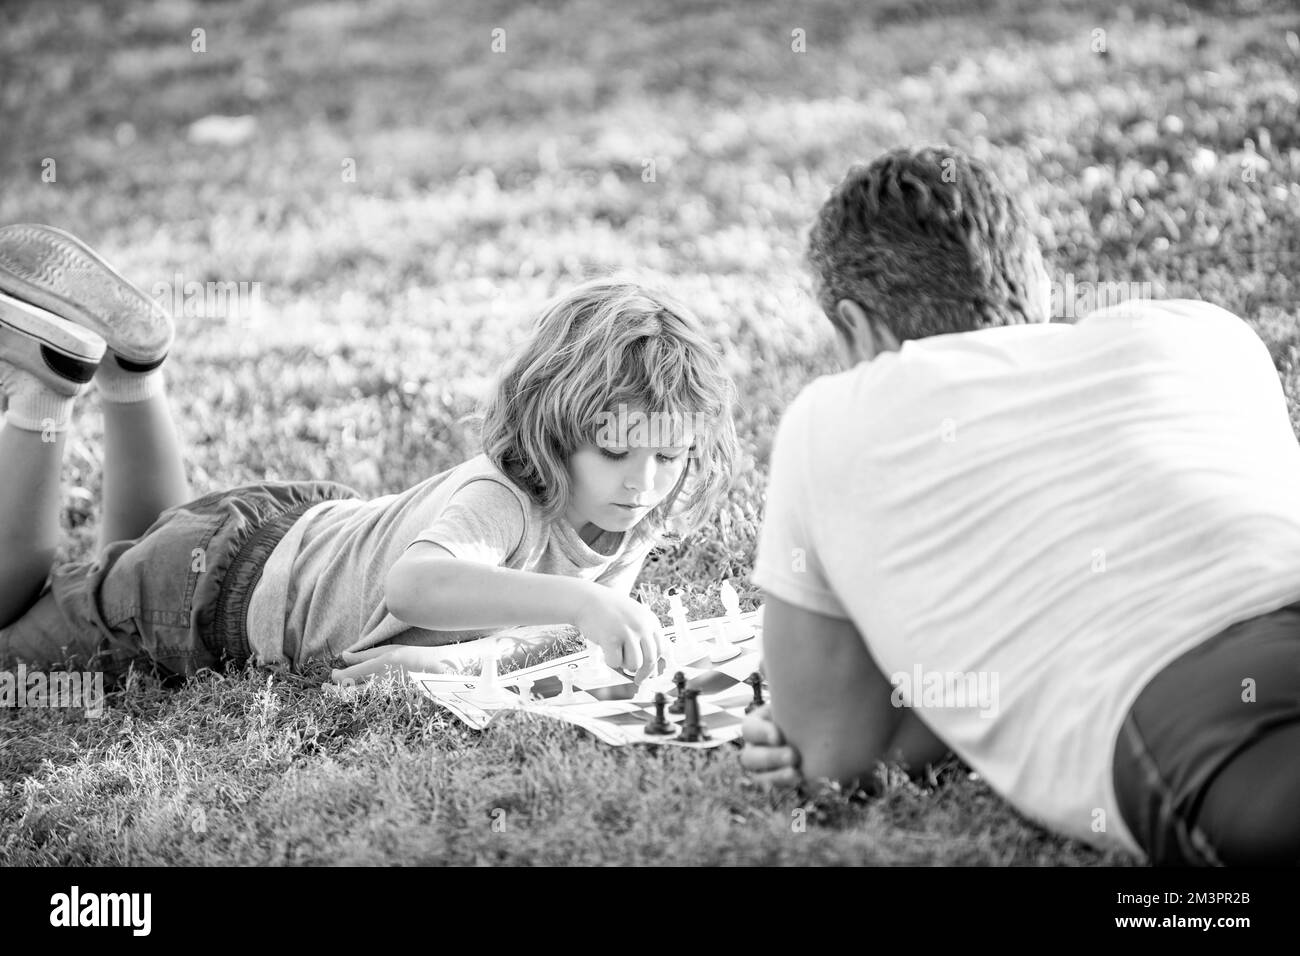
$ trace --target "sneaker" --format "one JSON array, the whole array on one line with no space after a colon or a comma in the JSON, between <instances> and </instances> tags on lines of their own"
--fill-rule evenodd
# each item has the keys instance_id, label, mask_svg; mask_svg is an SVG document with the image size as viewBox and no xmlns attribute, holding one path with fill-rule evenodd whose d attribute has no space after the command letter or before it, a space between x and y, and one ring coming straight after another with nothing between
<instances>
[{"instance_id":1,"label":"sneaker","mask_svg":"<svg viewBox=\"0 0 1300 956\"><path fill-rule=\"evenodd\" d=\"M166 356L174 337L174 324L166 311L77 238L61 230L45 225L20 224L0 227L0 292L83 326L102 338L119 365L128 371L141 372L158 367Z\"/></svg>"},{"instance_id":2,"label":"sneaker","mask_svg":"<svg viewBox=\"0 0 1300 956\"><path fill-rule=\"evenodd\" d=\"M75 396L86 390L107 348L105 340L95 332L47 311L0 293L0 361L29 372L58 395Z\"/></svg>"}]
</instances>

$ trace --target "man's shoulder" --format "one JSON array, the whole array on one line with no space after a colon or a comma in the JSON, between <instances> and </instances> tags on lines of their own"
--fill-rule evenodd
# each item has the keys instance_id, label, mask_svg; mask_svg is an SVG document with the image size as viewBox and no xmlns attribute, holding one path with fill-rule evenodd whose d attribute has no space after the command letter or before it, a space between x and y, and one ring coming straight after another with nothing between
<instances>
[{"instance_id":1,"label":"man's shoulder","mask_svg":"<svg viewBox=\"0 0 1300 956\"><path fill-rule=\"evenodd\" d=\"M1188 299L1132 299L1110 305L1093 311L1082 317L1077 324L1094 323L1113 321L1141 325L1158 322L1172 323L1180 321L1250 329L1244 320L1220 306L1204 301Z\"/></svg>"}]
</instances>

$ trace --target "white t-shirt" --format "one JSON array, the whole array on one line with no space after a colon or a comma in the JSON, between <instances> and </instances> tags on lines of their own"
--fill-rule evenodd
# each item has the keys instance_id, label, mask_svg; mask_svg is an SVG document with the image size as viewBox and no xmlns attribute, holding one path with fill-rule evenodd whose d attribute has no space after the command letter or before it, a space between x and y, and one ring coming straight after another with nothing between
<instances>
[{"instance_id":1,"label":"white t-shirt","mask_svg":"<svg viewBox=\"0 0 1300 956\"><path fill-rule=\"evenodd\" d=\"M402 493L369 500L332 500L312 507L299 518L269 556L248 607L248 635L255 660L269 664L291 664L295 667L390 642L429 646L467 640L500 630L433 631L409 626L388 612L384 591L387 574L399 556L415 542L430 541L460 559L519 570L583 578L628 594L651 548L651 542L620 533L604 532L589 545L566 520L547 521L536 503L481 454L459 466L429 478Z\"/></svg>"},{"instance_id":2,"label":"white t-shirt","mask_svg":"<svg viewBox=\"0 0 1300 956\"><path fill-rule=\"evenodd\" d=\"M1024 814L1073 837L1142 854L1120 816L1112 784L1112 758L1119 727L1144 684L1179 655L1230 625L1300 600L1300 454L1274 364L1259 337L1236 316L1204 302L1132 302L1093 313L1077 323L1003 327L915 340L844 373L816 379L789 407L776 438L755 581L784 602L854 622L884 674L938 736Z\"/></svg>"}]
</instances>

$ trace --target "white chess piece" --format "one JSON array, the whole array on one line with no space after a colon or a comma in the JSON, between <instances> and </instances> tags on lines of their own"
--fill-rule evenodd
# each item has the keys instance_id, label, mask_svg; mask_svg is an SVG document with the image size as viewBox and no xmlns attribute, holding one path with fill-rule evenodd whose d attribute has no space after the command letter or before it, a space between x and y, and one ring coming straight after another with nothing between
<instances>
[{"instance_id":1,"label":"white chess piece","mask_svg":"<svg viewBox=\"0 0 1300 956\"><path fill-rule=\"evenodd\" d=\"M480 703L512 704L516 702L516 698L501 686L498 674L498 665L499 649L495 640L489 640L482 653L480 673L474 696Z\"/></svg>"},{"instance_id":2,"label":"white chess piece","mask_svg":"<svg viewBox=\"0 0 1300 956\"><path fill-rule=\"evenodd\" d=\"M647 678L639 685L633 698L634 702L643 704L653 702L656 693L668 694L673 688L672 677L673 672L669 671L662 675L653 675Z\"/></svg>"},{"instance_id":3,"label":"white chess piece","mask_svg":"<svg viewBox=\"0 0 1300 956\"><path fill-rule=\"evenodd\" d=\"M713 645L709 658L712 663L721 663L739 656L740 651L732 645L729 639L726 622L720 621L713 621L710 627Z\"/></svg>"},{"instance_id":4,"label":"white chess piece","mask_svg":"<svg viewBox=\"0 0 1300 956\"><path fill-rule=\"evenodd\" d=\"M574 701L573 684L574 678L574 673L573 669L569 667L565 667L560 674L560 678L562 685L562 693L559 699L559 703L564 704L572 704Z\"/></svg>"},{"instance_id":5,"label":"white chess piece","mask_svg":"<svg viewBox=\"0 0 1300 956\"><path fill-rule=\"evenodd\" d=\"M609 669L606 664L604 652L597 644L589 643L587 649L587 656L583 661L577 675L579 679L589 684L599 684L603 682L607 682Z\"/></svg>"},{"instance_id":6,"label":"white chess piece","mask_svg":"<svg viewBox=\"0 0 1300 956\"><path fill-rule=\"evenodd\" d=\"M754 628L740 619L741 612L739 595L731 584L729 580L724 580L720 586L719 595L724 608L727 629L729 640L734 643L746 641L754 637L755 633Z\"/></svg>"},{"instance_id":7,"label":"white chess piece","mask_svg":"<svg viewBox=\"0 0 1300 956\"><path fill-rule=\"evenodd\" d=\"M661 659L663 662L663 675L670 677L676 670L680 669L678 650L674 642L665 638L661 642Z\"/></svg>"},{"instance_id":8,"label":"white chess piece","mask_svg":"<svg viewBox=\"0 0 1300 956\"><path fill-rule=\"evenodd\" d=\"M674 635L676 640L677 656L680 663L689 663L697 659L700 655L688 622L687 615L680 594L675 593L669 597L669 613L673 623Z\"/></svg>"},{"instance_id":9,"label":"white chess piece","mask_svg":"<svg viewBox=\"0 0 1300 956\"><path fill-rule=\"evenodd\" d=\"M520 677L516 682L518 689L520 702L525 704L531 702L534 680L529 677Z\"/></svg>"}]
</instances>

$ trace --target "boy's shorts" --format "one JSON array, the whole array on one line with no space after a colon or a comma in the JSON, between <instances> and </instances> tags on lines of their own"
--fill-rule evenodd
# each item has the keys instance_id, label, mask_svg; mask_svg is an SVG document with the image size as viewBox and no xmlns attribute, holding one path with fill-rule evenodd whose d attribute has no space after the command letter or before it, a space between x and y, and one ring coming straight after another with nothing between
<instances>
[{"instance_id":1,"label":"boy's shorts","mask_svg":"<svg viewBox=\"0 0 1300 956\"><path fill-rule=\"evenodd\" d=\"M163 677L189 677L204 668L220 668L227 660L240 665L250 657L246 628L247 605L267 559L296 519L312 506L326 500L360 497L354 490L332 482L269 482L249 485L208 495L164 511L139 539L109 543L94 560L68 563L55 569L36 603L18 620L0 631L0 669L22 662L30 668L68 668L103 671L111 681L123 675L132 664L156 667Z\"/></svg>"},{"instance_id":2,"label":"boy's shorts","mask_svg":"<svg viewBox=\"0 0 1300 956\"><path fill-rule=\"evenodd\" d=\"M1284 860L1300 864L1300 607L1298 603L1233 625L1179 657L1145 685L1127 716L1116 744L1112 779L1120 808L1131 833L1155 865L1212 865Z\"/></svg>"}]
</instances>

